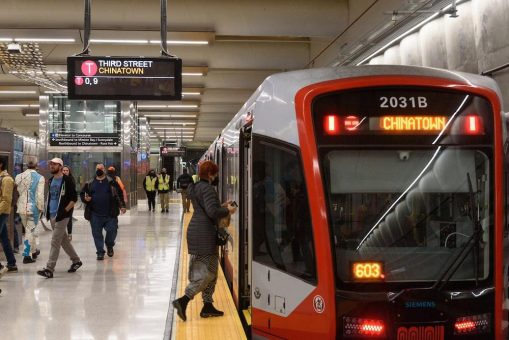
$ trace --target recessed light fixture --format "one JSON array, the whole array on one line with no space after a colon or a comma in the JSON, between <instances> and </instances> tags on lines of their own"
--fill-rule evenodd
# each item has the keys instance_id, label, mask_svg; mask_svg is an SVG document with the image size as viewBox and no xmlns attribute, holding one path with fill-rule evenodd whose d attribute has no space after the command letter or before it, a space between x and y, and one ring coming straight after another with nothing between
<instances>
[{"instance_id":1,"label":"recessed light fixture","mask_svg":"<svg viewBox=\"0 0 509 340\"><path fill-rule=\"evenodd\" d=\"M116 44L114 43L123 44L148 44L149 42L148 40L140 39L90 39L90 42L95 43L111 43Z\"/></svg>"},{"instance_id":2,"label":"recessed light fixture","mask_svg":"<svg viewBox=\"0 0 509 340\"><path fill-rule=\"evenodd\" d=\"M75 39L71 38L14 38L13 40L17 42L75 42Z\"/></svg>"},{"instance_id":3,"label":"recessed light fixture","mask_svg":"<svg viewBox=\"0 0 509 340\"><path fill-rule=\"evenodd\" d=\"M23 115L26 117L39 117L40 115L36 113L28 113Z\"/></svg>"},{"instance_id":4,"label":"recessed light fixture","mask_svg":"<svg viewBox=\"0 0 509 340\"><path fill-rule=\"evenodd\" d=\"M184 72L183 71L182 76L203 76L203 73L201 72Z\"/></svg>"},{"instance_id":5,"label":"recessed light fixture","mask_svg":"<svg viewBox=\"0 0 509 340\"><path fill-rule=\"evenodd\" d=\"M35 94L38 93L34 90L0 90L0 94Z\"/></svg>"},{"instance_id":6,"label":"recessed light fixture","mask_svg":"<svg viewBox=\"0 0 509 340\"><path fill-rule=\"evenodd\" d=\"M182 95L201 95L201 93L199 92L182 92Z\"/></svg>"},{"instance_id":7,"label":"recessed light fixture","mask_svg":"<svg viewBox=\"0 0 509 340\"><path fill-rule=\"evenodd\" d=\"M190 40L167 40L167 44L174 45L207 45L210 43L207 41L202 41L194 40L196 41ZM160 44L161 42L161 40L150 40L150 43L153 44Z\"/></svg>"}]
</instances>

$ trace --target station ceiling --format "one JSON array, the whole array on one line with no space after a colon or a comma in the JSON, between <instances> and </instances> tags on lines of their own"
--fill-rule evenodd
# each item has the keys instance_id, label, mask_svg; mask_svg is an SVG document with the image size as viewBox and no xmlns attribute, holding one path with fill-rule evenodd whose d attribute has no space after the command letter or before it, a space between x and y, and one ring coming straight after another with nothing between
<instances>
[{"instance_id":1,"label":"station ceiling","mask_svg":"<svg viewBox=\"0 0 509 340\"><path fill-rule=\"evenodd\" d=\"M345 64L362 47L369 46L369 37L382 34L397 23L394 19L394 11L421 9L439 2L427 0L263 0L170 0L168 4L168 39L177 41L168 45L169 52L183 59L183 102L138 102L139 112L150 120L153 138L161 138L180 134L180 127L196 127L191 133L186 133L190 146L208 145L219 133L263 80L271 74L298 69ZM64 83L66 78L66 57L82 51L84 1L72 0L2 0L0 6L0 127L6 127L28 136L38 132L38 97L51 91L51 82ZM160 0L108 0L92 2L91 54L113 56L160 56ZM18 41L25 56L25 63L44 69L44 73L20 74L12 64L7 47L10 38Z\"/></svg>"}]
</instances>

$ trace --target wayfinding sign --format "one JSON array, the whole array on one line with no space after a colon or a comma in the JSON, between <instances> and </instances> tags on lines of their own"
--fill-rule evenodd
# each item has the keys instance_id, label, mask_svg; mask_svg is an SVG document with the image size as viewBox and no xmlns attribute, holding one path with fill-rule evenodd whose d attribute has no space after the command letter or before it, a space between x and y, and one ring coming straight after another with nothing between
<instances>
[{"instance_id":1,"label":"wayfinding sign","mask_svg":"<svg viewBox=\"0 0 509 340\"><path fill-rule=\"evenodd\" d=\"M120 146L120 138L118 133L50 133L50 146L116 146Z\"/></svg>"},{"instance_id":2,"label":"wayfinding sign","mask_svg":"<svg viewBox=\"0 0 509 340\"><path fill-rule=\"evenodd\" d=\"M164 57L123 57L89 56L72 56L67 58L68 98L80 100L182 100L182 60L178 58Z\"/></svg>"}]
</instances>

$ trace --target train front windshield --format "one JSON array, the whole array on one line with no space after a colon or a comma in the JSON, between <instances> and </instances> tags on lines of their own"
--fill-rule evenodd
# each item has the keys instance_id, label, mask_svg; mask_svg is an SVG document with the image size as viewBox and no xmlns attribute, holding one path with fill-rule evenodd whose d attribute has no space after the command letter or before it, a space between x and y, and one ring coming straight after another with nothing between
<instances>
[{"instance_id":1,"label":"train front windshield","mask_svg":"<svg viewBox=\"0 0 509 340\"><path fill-rule=\"evenodd\" d=\"M443 277L445 271L451 273L450 284L463 287L492 281L493 188L492 112L488 100L470 94L415 88L375 88L329 94L315 99L313 110L320 157L336 259L339 289L358 289L360 283L378 289L379 285L423 284L427 286ZM447 270L453 262L459 263L456 270ZM466 257L460 254L466 250Z\"/></svg>"}]
</instances>

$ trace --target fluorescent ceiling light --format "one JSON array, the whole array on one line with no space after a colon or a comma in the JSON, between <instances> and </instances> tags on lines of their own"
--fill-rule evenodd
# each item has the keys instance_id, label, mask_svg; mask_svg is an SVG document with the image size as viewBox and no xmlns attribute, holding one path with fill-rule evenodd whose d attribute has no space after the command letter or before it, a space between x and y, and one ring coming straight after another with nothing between
<instances>
[{"instance_id":1,"label":"fluorescent ceiling light","mask_svg":"<svg viewBox=\"0 0 509 340\"><path fill-rule=\"evenodd\" d=\"M182 76L203 76L203 73L201 72L184 72L183 71Z\"/></svg>"},{"instance_id":2,"label":"fluorescent ceiling light","mask_svg":"<svg viewBox=\"0 0 509 340\"><path fill-rule=\"evenodd\" d=\"M14 38L14 41L19 42L75 42L75 39L71 38Z\"/></svg>"},{"instance_id":3,"label":"fluorescent ceiling light","mask_svg":"<svg viewBox=\"0 0 509 340\"><path fill-rule=\"evenodd\" d=\"M152 129L157 130L163 130L174 131L187 130L194 131L194 127L184 128L186 127L178 127L174 126L176 127L152 127Z\"/></svg>"},{"instance_id":4,"label":"fluorescent ceiling light","mask_svg":"<svg viewBox=\"0 0 509 340\"><path fill-rule=\"evenodd\" d=\"M109 43L128 44L148 44L149 42L148 40L138 39L90 39L90 42L95 43Z\"/></svg>"},{"instance_id":5,"label":"fluorescent ceiling light","mask_svg":"<svg viewBox=\"0 0 509 340\"><path fill-rule=\"evenodd\" d=\"M167 40L167 44L176 45L208 45L209 43L208 41L192 40ZM161 40L150 40L150 43L153 44L160 44L161 42Z\"/></svg>"},{"instance_id":6,"label":"fluorescent ceiling light","mask_svg":"<svg viewBox=\"0 0 509 340\"><path fill-rule=\"evenodd\" d=\"M149 122L151 123L149 124L154 125L196 125L196 123L194 122L161 122L153 120Z\"/></svg>"},{"instance_id":7,"label":"fluorescent ceiling light","mask_svg":"<svg viewBox=\"0 0 509 340\"><path fill-rule=\"evenodd\" d=\"M168 105L138 105L138 108L196 108L199 106L196 104L172 104Z\"/></svg>"},{"instance_id":8,"label":"fluorescent ceiling light","mask_svg":"<svg viewBox=\"0 0 509 340\"><path fill-rule=\"evenodd\" d=\"M14 40L11 38L6 38L0 37L0 42L10 42Z\"/></svg>"},{"instance_id":9,"label":"fluorescent ceiling light","mask_svg":"<svg viewBox=\"0 0 509 340\"><path fill-rule=\"evenodd\" d=\"M39 117L39 114L33 113L28 113L23 115L26 117Z\"/></svg>"},{"instance_id":10,"label":"fluorescent ceiling light","mask_svg":"<svg viewBox=\"0 0 509 340\"><path fill-rule=\"evenodd\" d=\"M182 95L201 95L201 93L199 92L182 92Z\"/></svg>"},{"instance_id":11,"label":"fluorescent ceiling light","mask_svg":"<svg viewBox=\"0 0 509 340\"><path fill-rule=\"evenodd\" d=\"M452 7L452 4L449 4L438 12L432 15L423 21L392 40L388 43L355 65L357 65L357 66L361 65L372 58L373 57L379 54L391 46L396 42L402 39L415 31L441 14L444 14L448 9ZM456 4L459 5L460 1Z\"/></svg>"},{"instance_id":12,"label":"fluorescent ceiling light","mask_svg":"<svg viewBox=\"0 0 509 340\"><path fill-rule=\"evenodd\" d=\"M17 90L0 90L0 94L36 94L36 91L34 90L23 90L25 91Z\"/></svg>"},{"instance_id":13,"label":"fluorescent ceiling light","mask_svg":"<svg viewBox=\"0 0 509 340\"><path fill-rule=\"evenodd\" d=\"M0 107L30 107L30 105L28 104L0 104Z\"/></svg>"},{"instance_id":14,"label":"fluorescent ceiling light","mask_svg":"<svg viewBox=\"0 0 509 340\"><path fill-rule=\"evenodd\" d=\"M44 93L47 94L62 94L66 92L64 91L55 91L45 90Z\"/></svg>"},{"instance_id":15,"label":"fluorescent ceiling light","mask_svg":"<svg viewBox=\"0 0 509 340\"><path fill-rule=\"evenodd\" d=\"M196 118L196 114L188 115L182 115L164 114L144 114L144 117L149 118Z\"/></svg>"}]
</instances>

